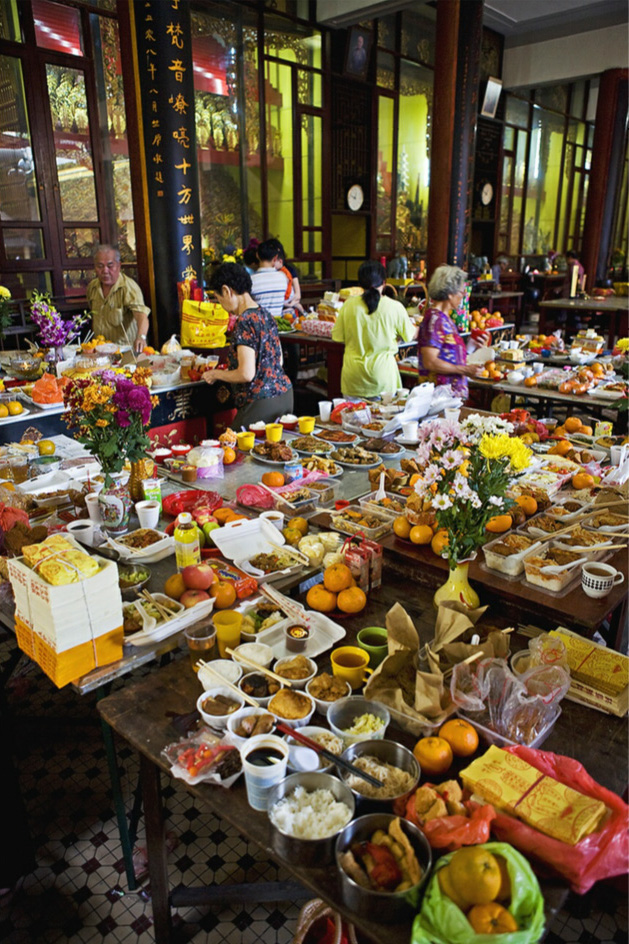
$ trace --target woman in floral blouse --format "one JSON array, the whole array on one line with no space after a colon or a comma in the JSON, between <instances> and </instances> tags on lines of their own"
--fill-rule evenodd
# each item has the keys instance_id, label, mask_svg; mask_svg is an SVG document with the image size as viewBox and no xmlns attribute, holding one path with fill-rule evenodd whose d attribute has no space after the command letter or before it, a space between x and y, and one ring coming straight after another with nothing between
<instances>
[{"instance_id":1,"label":"woman in floral blouse","mask_svg":"<svg viewBox=\"0 0 629 944\"><path fill-rule=\"evenodd\" d=\"M237 317L227 361L227 369L221 367L204 373L203 378L209 384L219 381L233 384L234 400L238 410L232 425L238 429L258 421L273 422L280 416L293 411L293 391L291 382L284 371L282 349L275 320L268 311L257 304L251 296L251 277L243 267L234 263L225 263L216 270L211 278L210 287L225 310Z\"/></svg>"},{"instance_id":2,"label":"woman in floral blouse","mask_svg":"<svg viewBox=\"0 0 629 944\"><path fill-rule=\"evenodd\" d=\"M435 270L428 286L429 305L424 313L418 336L419 372L420 381L430 381L438 385L450 384L455 395L467 400L468 394L468 377L475 377L482 368L478 365L467 365L467 349L451 316L451 312L460 306L465 289L466 273L458 267L442 265ZM480 346L491 338L488 334L482 337Z\"/></svg>"}]
</instances>

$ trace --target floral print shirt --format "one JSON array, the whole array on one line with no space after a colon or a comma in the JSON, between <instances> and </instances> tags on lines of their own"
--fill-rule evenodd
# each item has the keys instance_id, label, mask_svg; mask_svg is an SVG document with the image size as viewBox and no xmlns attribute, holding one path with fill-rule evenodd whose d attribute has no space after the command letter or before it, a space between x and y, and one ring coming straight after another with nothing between
<instances>
[{"instance_id":1,"label":"floral print shirt","mask_svg":"<svg viewBox=\"0 0 629 944\"><path fill-rule=\"evenodd\" d=\"M419 376L421 382L430 381L437 385L451 385L454 394L466 399L468 395L468 381L465 376L452 374L440 374L426 370L423 365L421 352L423 347L432 347L437 349L437 353L439 358L451 364L464 366L467 361L467 355L466 346L450 316L438 309L429 308L425 313L419 329L418 342Z\"/></svg>"},{"instance_id":2,"label":"floral print shirt","mask_svg":"<svg viewBox=\"0 0 629 944\"><path fill-rule=\"evenodd\" d=\"M276 323L269 311L262 307L246 309L238 319L232 335L232 341L228 356L228 369L236 369L238 365L237 347L242 346L253 348L255 354L256 374L252 382L233 385L234 400L238 409L254 400L269 398L281 395L291 389L291 381L284 371L282 363L282 350Z\"/></svg>"}]
</instances>

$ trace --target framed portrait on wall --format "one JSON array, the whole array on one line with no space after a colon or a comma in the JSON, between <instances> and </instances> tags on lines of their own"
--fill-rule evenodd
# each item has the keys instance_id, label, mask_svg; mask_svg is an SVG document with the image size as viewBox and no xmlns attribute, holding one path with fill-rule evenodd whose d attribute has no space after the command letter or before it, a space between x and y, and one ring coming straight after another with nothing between
<instances>
[{"instance_id":1,"label":"framed portrait on wall","mask_svg":"<svg viewBox=\"0 0 629 944\"><path fill-rule=\"evenodd\" d=\"M345 75L359 79L366 80L372 43L372 35L371 31L358 26L353 26L349 31L348 35L344 71Z\"/></svg>"},{"instance_id":2,"label":"framed portrait on wall","mask_svg":"<svg viewBox=\"0 0 629 944\"><path fill-rule=\"evenodd\" d=\"M480 113L483 117L491 118L495 117L502 88L502 80L494 77L488 77L487 83Z\"/></svg>"}]
</instances>

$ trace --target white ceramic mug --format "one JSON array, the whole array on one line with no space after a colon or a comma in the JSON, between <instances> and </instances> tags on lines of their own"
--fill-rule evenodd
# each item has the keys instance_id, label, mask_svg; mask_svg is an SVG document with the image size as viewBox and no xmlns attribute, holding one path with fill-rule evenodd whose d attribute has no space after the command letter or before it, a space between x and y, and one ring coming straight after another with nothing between
<instances>
[{"instance_id":1,"label":"white ceramic mug","mask_svg":"<svg viewBox=\"0 0 629 944\"><path fill-rule=\"evenodd\" d=\"M97 493L93 492L88 494L85 499L87 510L90 518L95 524L99 524L102 522L102 518L99 501Z\"/></svg>"},{"instance_id":2,"label":"white ceramic mug","mask_svg":"<svg viewBox=\"0 0 629 944\"><path fill-rule=\"evenodd\" d=\"M407 422L402 424L402 430L404 439L411 441L416 441L418 438L418 424L416 420L411 422Z\"/></svg>"},{"instance_id":3,"label":"white ceramic mug","mask_svg":"<svg viewBox=\"0 0 629 944\"><path fill-rule=\"evenodd\" d=\"M282 512L276 511L266 511L261 513L259 517L268 521L280 531L283 531L285 516Z\"/></svg>"},{"instance_id":4,"label":"white ceramic mug","mask_svg":"<svg viewBox=\"0 0 629 944\"><path fill-rule=\"evenodd\" d=\"M596 599L600 599L608 595L614 585L623 583L624 579L624 575L608 564L593 561L583 564L582 569L582 588L587 595Z\"/></svg>"},{"instance_id":5,"label":"white ceramic mug","mask_svg":"<svg viewBox=\"0 0 629 944\"><path fill-rule=\"evenodd\" d=\"M135 503L136 516L137 515L141 528L156 528L159 522L160 510L159 502L152 500L145 500Z\"/></svg>"},{"instance_id":6,"label":"white ceramic mug","mask_svg":"<svg viewBox=\"0 0 629 944\"><path fill-rule=\"evenodd\" d=\"M333 405L332 401L319 401L319 412L320 418L322 422L327 422L330 420L330 416Z\"/></svg>"},{"instance_id":7,"label":"white ceramic mug","mask_svg":"<svg viewBox=\"0 0 629 944\"><path fill-rule=\"evenodd\" d=\"M68 523L66 527L67 532L69 533L78 540L88 544L92 543L94 528L94 522L87 519L81 519L76 521Z\"/></svg>"}]
</instances>

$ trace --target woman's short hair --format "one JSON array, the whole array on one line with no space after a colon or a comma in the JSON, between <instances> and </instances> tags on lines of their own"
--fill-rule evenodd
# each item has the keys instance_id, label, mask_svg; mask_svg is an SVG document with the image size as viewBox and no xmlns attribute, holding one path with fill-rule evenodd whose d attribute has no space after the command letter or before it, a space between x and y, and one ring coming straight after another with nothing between
<instances>
[{"instance_id":1,"label":"woman's short hair","mask_svg":"<svg viewBox=\"0 0 629 944\"><path fill-rule=\"evenodd\" d=\"M229 287L236 295L243 295L251 292L252 286L251 277L244 267L236 263L223 263L213 272L210 278L210 289L219 294L225 286Z\"/></svg>"},{"instance_id":2,"label":"woman's short hair","mask_svg":"<svg viewBox=\"0 0 629 944\"><path fill-rule=\"evenodd\" d=\"M443 301L448 299L450 295L463 291L467 278L467 273L458 267L443 264L434 271L428 286L428 294L430 298L436 301Z\"/></svg>"}]
</instances>

